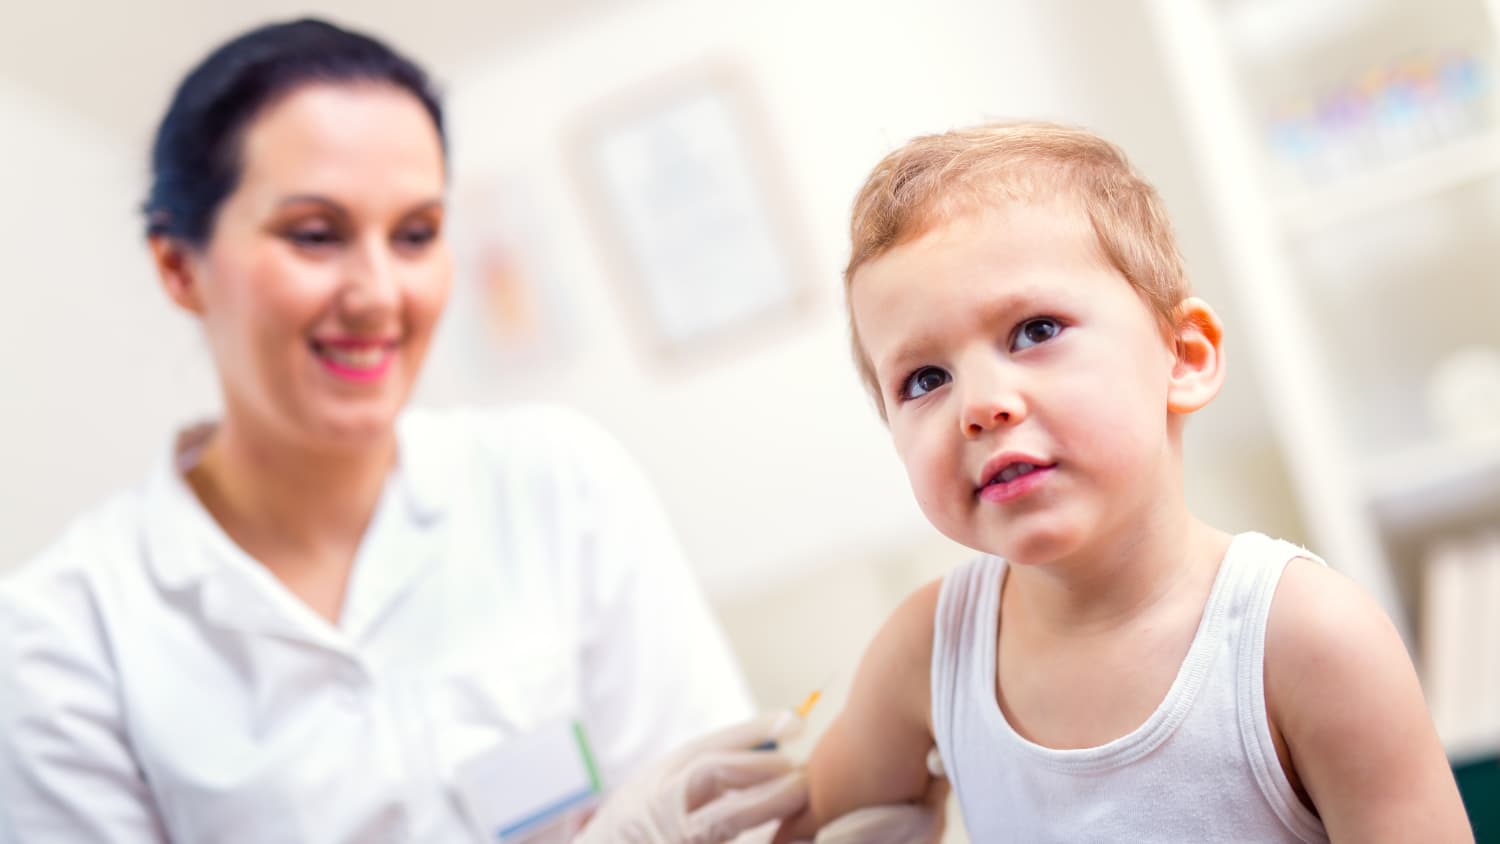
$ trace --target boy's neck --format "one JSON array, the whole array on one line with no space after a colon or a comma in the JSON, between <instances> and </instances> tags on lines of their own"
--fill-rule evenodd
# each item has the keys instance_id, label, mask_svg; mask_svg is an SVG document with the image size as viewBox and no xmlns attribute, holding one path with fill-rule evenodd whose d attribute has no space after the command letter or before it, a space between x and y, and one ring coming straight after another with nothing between
<instances>
[{"instance_id":1,"label":"boy's neck","mask_svg":"<svg viewBox=\"0 0 1500 844\"><path fill-rule=\"evenodd\" d=\"M1071 633L1104 632L1131 621L1146 612L1179 587L1205 577L1211 580L1229 543L1229 535L1198 520L1184 506L1165 507L1140 522L1141 530L1110 534L1103 541L1071 557L1039 565L1009 567L1006 587L1027 609L1026 614L1034 624Z\"/></svg>"}]
</instances>

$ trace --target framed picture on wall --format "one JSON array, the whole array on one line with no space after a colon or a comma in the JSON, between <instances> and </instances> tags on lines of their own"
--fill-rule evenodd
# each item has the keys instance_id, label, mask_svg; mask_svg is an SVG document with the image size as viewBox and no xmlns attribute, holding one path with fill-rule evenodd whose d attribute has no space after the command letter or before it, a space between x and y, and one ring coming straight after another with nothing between
<instances>
[{"instance_id":1,"label":"framed picture on wall","mask_svg":"<svg viewBox=\"0 0 1500 844\"><path fill-rule=\"evenodd\" d=\"M577 342L577 309L568 281L568 268L554 240L556 209L531 170L518 165L468 173L450 200L446 231L455 264L452 299L438 343L444 363L429 367L424 381L450 382L449 390L497 390L509 396L528 397L539 385L538 373L571 365Z\"/></svg>"},{"instance_id":2,"label":"framed picture on wall","mask_svg":"<svg viewBox=\"0 0 1500 844\"><path fill-rule=\"evenodd\" d=\"M595 109L581 121L570 143L573 164L602 245L608 274L617 279L626 314L636 321L645 346L660 357L679 358L786 318L805 305L810 293L802 230L765 119L743 73L727 63L700 63L621 95Z\"/></svg>"}]
</instances>

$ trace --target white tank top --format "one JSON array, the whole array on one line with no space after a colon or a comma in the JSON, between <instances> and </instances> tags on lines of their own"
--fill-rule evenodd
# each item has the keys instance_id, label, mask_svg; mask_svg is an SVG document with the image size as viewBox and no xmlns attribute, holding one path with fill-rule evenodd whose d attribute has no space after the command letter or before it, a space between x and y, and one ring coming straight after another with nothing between
<instances>
[{"instance_id":1,"label":"white tank top","mask_svg":"<svg viewBox=\"0 0 1500 844\"><path fill-rule=\"evenodd\" d=\"M1049 749L1025 739L1010 726L996 701L996 649L1001 585L1006 561L988 555L971 560L945 577L937 607L932 662L932 716L936 741L972 840L979 842L1091 842L1186 841L1325 842L1329 839L1319 819L1299 802L1280 766L1269 731L1263 684L1264 634L1274 590L1287 561L1298 556L1319 559L1296 545L1252 532L1235 536L1219 568L1194 639L1165 698L1145 722L1127 735L1090 749Z\"/></svg>"}]
</instances>

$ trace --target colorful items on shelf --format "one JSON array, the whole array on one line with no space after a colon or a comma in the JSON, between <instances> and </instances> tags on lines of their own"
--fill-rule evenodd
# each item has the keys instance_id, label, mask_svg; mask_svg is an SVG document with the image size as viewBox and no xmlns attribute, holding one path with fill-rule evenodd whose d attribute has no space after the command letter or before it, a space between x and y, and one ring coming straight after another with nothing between
<instances>
[{"instance_id":1,"label":"colorful items on shelf","mask_svg":"<svg viewBox=\"0 0 1500 844\"><path fill-rule=\"evenodd\" d=\"M1402 158L1487 127L1492 120L1489 105L1490 70L1488 62L1471 52L1455 51L1417 55L1386 63L1331 88L1322 95L1288 102L1274 109L1267 122L1268 141L1278 160L1301 182L1324 183Z\"/></svg>"}]
</instances>

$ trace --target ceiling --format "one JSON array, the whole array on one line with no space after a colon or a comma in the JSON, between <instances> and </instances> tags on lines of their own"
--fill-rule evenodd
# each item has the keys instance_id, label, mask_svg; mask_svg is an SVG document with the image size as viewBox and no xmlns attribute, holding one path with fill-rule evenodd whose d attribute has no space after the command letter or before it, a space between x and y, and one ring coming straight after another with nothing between
<instances>
[{"instance_id":1,"label":"ceiling","mask_svg":"<svg viewBox=\"0 0 1500 844\"><path fill-rule=\"evenodd\" d=\"M313 14L379 36L428 67L440 83L456 69L556 32L574 19L645 0L318 0L311 3L271 0L235 4L192 0L137 0L130 2L47 0L11 6L0 29L0 76L82 117L131 144L145 144L179 77L216 44L251 25Z\"/></svg>"}]
</instances>

